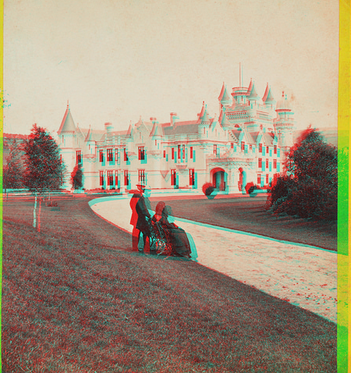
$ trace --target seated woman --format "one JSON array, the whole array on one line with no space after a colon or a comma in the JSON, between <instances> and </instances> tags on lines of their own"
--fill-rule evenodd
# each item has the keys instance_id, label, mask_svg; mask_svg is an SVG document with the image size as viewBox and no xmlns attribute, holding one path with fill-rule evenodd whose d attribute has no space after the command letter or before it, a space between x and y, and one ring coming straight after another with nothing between
<instances>
[{"instance_id":1,"label":"seated woman","mask_svg":"<svg viewBox=\"0 0 351 373\"><path fill-rule=\"evenodd\" d=\"M186 232L175 224L168 220L173 220L171 206L166 206L164 202L159 202L156 208L155 214L153 220L160 223L172 247L172 255L190 258L191 250L189 241Z\"/></svg>"}]
</instances>

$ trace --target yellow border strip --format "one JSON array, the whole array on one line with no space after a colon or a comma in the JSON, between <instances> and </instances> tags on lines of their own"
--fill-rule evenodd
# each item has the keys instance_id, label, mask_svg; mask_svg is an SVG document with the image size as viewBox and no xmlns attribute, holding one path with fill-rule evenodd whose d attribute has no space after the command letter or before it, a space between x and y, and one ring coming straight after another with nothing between
<instances>
[{"instance_id":1,"label":"yellow border strip","mask_svg":"<svg viewBox=\"0 0 351 373\"><path fill-rule=\"evenodd\" d=\"M337 360L338 372L351 372L351 363L348 358L351 354L348 332L351 328L348 305L350 300L349 297L349 277L351 273L351 269L349 266L349 233L351 229L351 221L349 212L351 207L349 199L351 192L349 179L350 171L350 157L349 159L351 113L350 106L351 102L350 89L351 77L350 60L350 0L340 0L339 5L339 79L338 102L338 293L337 328L337 344L338 348L337 355Z\"/></svg>"},{"instance_id":2,"label":"yellow border strip","mask_svg":"<svg viewBox=\"0 0 351 373\"><path fill-rule=\"evenodd\" d=\"M2 195L3 187L3 101L4 97L3 90L3 73L4 39L4 4L3 0L0 0L0 64L0 97L1 101L0 108L0 166L0 191L1 195L0 202L0 327L2 324L2 316L1 312L2 306L2 258L3 228L3 193ZM2 371L1 366L2 359L1 354L1 347L0 350L0 372ZM0 330L0 341L2 340L1 335L1 327Z\"/></svg>"}]
</instances>

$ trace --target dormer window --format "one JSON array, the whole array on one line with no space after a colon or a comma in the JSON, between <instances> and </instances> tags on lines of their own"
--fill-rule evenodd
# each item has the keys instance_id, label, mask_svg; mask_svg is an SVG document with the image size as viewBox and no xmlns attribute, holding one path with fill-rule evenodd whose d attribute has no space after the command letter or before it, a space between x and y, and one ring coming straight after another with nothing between
<instances>
[{"instance_id":1,"label":"dormer window","mask_svg":"<svg viewBox=\"0 0 351 373\"><path fill-rule=\"evenodd\" d=\"M124 161L127 162L128 161L128 157L127 150L128 149L124 148Z\"/></svg>"},{"instance_id":2,"label":"dormer window","mask_svg":"<svg viewBox=\"0 0 351 373\"><path fill-rule=\"evenodd\" d=\"M245 143L243 140L241 143L241 150L244 151L245 149Z\"/></svg>"},{"instance_id":3,"label":"dormer window","mask_svg":"<svg viewBox=\"0 0 351 373\"><path fill-rule=\"evenodd\" d=\"M100 150L99 153L99 160L101 163L104 162L104 155L103 150Z\"/></svg>"},{"instance_id":4,"label":"dormer window","mask_svg":"<svg viewBox=\"0 0 351 373\"><path fill-rule=\"evenodd\" d=\"M277 145L274 145L274 154L277 154Z\"/></svg>"},{"instance_id":5,"label":"dormer window","mask_svg":"<svg viewBox=\"0 0 351 373\"><path fill-rule=\"evenodd\" d=\"M262 153L262 145L260 142L259 147L259 153Z\"/></svg>"}]
</instances>

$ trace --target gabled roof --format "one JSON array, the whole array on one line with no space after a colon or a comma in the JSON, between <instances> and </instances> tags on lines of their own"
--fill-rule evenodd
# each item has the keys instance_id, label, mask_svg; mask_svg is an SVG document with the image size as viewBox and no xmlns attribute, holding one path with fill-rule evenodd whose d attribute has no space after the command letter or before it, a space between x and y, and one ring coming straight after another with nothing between
<instances>
[{"instance_id":1,"label":"gabled roof","mask_svg":"<svg viewBox=\"0 0 351 373\"><path fill-rule=\"evenodd\" d=\"M271 92L271 88L269 87L268 82L266 88L264 95L262 99L263 102L267 104L271 104L275 102L275 101Z\"/></svg>"},{"instance_id":2,"label":"gabled roof","mask_svg":"<svg viewBox=\"0 0 351 373\"><path fill-rule=\"evenodd\" d=\"M222 104L230 103L231 101L230 97L227 92L226 86L225 85L223 81L223 85L219 96L218 99Z\"/></svg>"},{"instance_id":3,"label":"gabled roof","mask_svg":"<svg viewBox=\"0 0 351 373\"><path fill-rule=\"evenodd\" d=\"M242 133L242 131L236 130L231 130L229 131L233 138L234 137L238 142L239 140L239 138Z\"/></svg>"},{"instance_id":4,"label":"gabled roof","mask_svg":"<svg viewBox=\"0 0 351 373\"><path fill-rule=\"evenodd\" d=\"M274 133L266 132L264 134L263 132L262 139L264 144L267 145L273 145L274 135Z\"/></svg>"},{"instance_id":5,"label":"gabled roof","mask_svg":"<svg viewBox=\"0 0 351 373\"><path fill-rule=\"evenodd\" d=\"M67 133L75 133L76 131L76 127L73 120L70 110L69 105L67 105L67 108L62 121L61 124L61 125L58 131L58 135L60 135L62 132Z\"/></svg>"},{"instance_id":6,"label":"gabled roof","mask_svg":"<svg viewBox=\"0 0 351 373\"><path fill-rule=\"evenodd\" d=\"M254 142L257 143L257 139L258 139L260 133L258 132L251 132L250 134Z\"/></svg>"}]
</instances>

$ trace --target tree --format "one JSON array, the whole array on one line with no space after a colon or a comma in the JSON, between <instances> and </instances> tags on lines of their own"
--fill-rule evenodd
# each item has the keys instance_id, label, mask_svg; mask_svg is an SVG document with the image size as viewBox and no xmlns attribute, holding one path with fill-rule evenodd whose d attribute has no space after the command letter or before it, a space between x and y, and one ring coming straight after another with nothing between
<instances>
[{"instance_id":1,"label":"tree","mask_svg":"<svg viewBox=\"0 0 351 373\"><path fill-rule=\"evenodd\" d=\"M286 175L278 178L272 190L269 202L273 210L278 213L284 212L290 215L297 215L304 218L327 219L336 219L337 199L337 151L335 147L325 143L323 138L317 130L309 128L300 136L295 145L290 150L284 163Z\"/></svg>"},{"instance_id":2,"label":"tree","mask_svg":"<svg viewBox=\"0 0 351 373\"><path fill-rule=\"evenodd\" d=\"M17 189L23 187L23 181L22 183L23 175L22 153L23 151L21 145L16 140L15 138L4 143L4 148L7 148L8 154L4 157L3 174L3 186L5 190L10 189Z\"/></svg>"},{"instance_id":3,"label":"tree","mask_svg":"<svg viewBox=\"0 0 351 373\"><path fill-rule=\"evenodd\" d=\"M43 193L53 190L59 189L63 185L65 168L60 156L58 147L55 141L46 131L46 130L34 124L31 130L31 133L28 139L24 144L25 160L25 169L23 181L25 186L35 195L35 200L33 216L33 226L38 228L40 232L40 217L41 197ZM39 204L38 225L37 227L36 216L37 198L39 195Z\"/></svg>"},{"instance_id":4,"label":"tree","mask_svg":"<svg viewBox=\"0 0 351 373\"><path fill-rule=\"evenodd\" d=\"M77 164L74 168L71 174L71 183L74 190L79 189L83 187L83 173L81 168L81 164Z\"/></svg>"}]
</instances>

